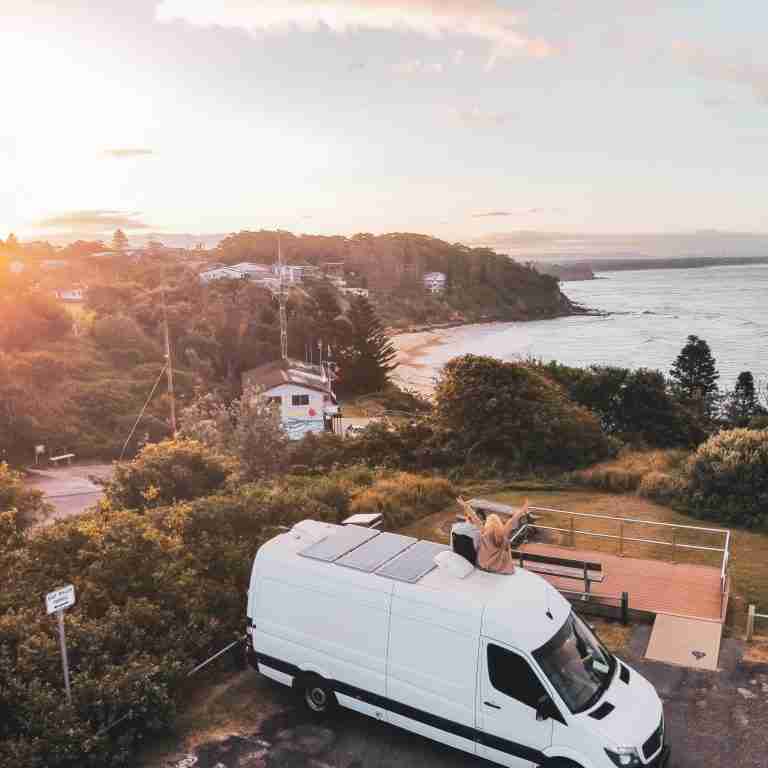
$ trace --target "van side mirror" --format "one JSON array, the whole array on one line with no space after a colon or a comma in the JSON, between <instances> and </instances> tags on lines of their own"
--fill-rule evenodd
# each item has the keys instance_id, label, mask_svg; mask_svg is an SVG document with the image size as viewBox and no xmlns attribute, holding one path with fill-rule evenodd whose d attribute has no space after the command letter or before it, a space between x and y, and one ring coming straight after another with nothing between
<instances>
[{"instance_id":1,"label":"van side mirror","mask_svg":"<svg viewBox=\"0 0 768 768\"><path fill-rule=\"evenodd\" d=\"M547 694L540 697L537 703L536 714L536 721L545 721L548 719L552 718L560 720L561 718L560 714L557 710L551 698Z\"/></svg>"}]
</instances>

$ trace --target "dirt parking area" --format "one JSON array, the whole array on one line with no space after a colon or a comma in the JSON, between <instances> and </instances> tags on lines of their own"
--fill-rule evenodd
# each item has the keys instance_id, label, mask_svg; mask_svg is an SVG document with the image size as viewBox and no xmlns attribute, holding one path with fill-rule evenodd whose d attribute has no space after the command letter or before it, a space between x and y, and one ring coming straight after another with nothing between
<instances>
[{"instance_id":1,"label":"dirt parking area","mask_svg":"<svg viewBox=\"0 0 768 768\"><path fill-rule=\"evenodd\" d=\"M465 768L479 763L478 759L365 717L346 711L329 723L319 724L311 720L289 690L270 682L249 670L232 679L236 690L238 717L228 726L211 713L212 730L188 735L181 750L144 764L149 768L340 768ZM765 768L768 746L768 665L748 665L741 662L743 644L736 639L724 639L719 672L702 672L643 660L651 626L637 625L632 632L622 657L655 685L664 702L669 743L673 749L669 768ZM216 696L226 699L220 690Z\"/></svg>"}]
</instances>

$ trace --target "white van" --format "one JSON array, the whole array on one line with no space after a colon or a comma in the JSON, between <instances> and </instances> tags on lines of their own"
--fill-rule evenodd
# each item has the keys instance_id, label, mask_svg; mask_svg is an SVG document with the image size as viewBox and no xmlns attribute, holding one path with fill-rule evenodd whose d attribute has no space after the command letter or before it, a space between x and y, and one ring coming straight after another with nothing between
<instances>
[{"instance_id":1,"label":"white van","mask_svg":"<svg viewBox=\"0 0 768 768\"><path fill-rule=\"evenodd\" d=\"M248 659L263 675L297 689L312 712L326 713L341 705L509 767L610 768L617 766L666 766L670 750L665 746L662 704L654 688L639 674L614 657L572 611L568 602L542 578L521 569L508 576L480 571L443 545L361 527L304 521L261 546L255 559L250 584L247 615Z\"/></svg>"}]
</instances>

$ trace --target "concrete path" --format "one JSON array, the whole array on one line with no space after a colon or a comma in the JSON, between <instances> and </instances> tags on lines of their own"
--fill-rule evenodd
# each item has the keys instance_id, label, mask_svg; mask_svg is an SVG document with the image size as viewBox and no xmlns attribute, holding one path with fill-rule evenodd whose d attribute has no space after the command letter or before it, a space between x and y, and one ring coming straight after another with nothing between
<instances>
[{"instance_id":1,"label":"concrete path","mask_svg":"<svg viewBox=\"0 0 768 768\"><path fill-rule=\"evenodd\" d=\"M26 482L29 486L41 491L47 500L54 508L53 514L39 524L44 525L56 520L66 518L80 513L97 502L102 497L102 488L90 478L97 478L107 481L113 474L113 464L95 464L76 464L69 466L38 468L29 468Z\"/></svg>"},{"instance_id":2,"label":"concrete path","mask_svg":"<svg viewBox=\"0 0 768 768\"><path fill-rule=\"evenodd\" d=\"M369 768L467 768L481 764L478 759L365 717L345 711L327 725L313 722L293 697L291 692L248 671L253 683L254 728L201 744L194 749L159 764L157 768ZM655 685L664 701L669 744L673 747L669 768L765 768L768 750L768 666L750 667L740 664L741 642L730 638L723 641L720 672L689 670L643 659L650 633L650 626L637 626L629 650L621 656ZM260 722L255 714L267 703L278 712Z\"/></svg>"}]
</instances>

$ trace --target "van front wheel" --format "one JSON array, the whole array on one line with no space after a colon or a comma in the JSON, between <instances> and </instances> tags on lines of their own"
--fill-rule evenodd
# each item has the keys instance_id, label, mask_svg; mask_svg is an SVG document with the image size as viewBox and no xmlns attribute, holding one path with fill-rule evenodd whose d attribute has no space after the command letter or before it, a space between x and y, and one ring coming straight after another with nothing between
<instances>
[{"instance_id":1,"label":"van front wheel","mask_svg":"<svg viewBox=\"0 0 768 768\"><path fill-rule=\"evenodd\" d=\"M317 675L307 675L302 680L299 688L305 705L312 714L321 717L326 717L332 714L336 709L338 705L334 692L325 680Z\"/></svg>"}]
</instances>

